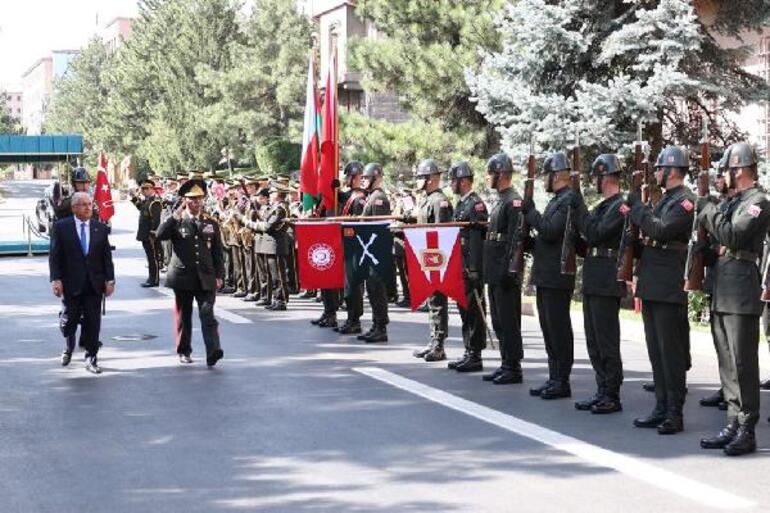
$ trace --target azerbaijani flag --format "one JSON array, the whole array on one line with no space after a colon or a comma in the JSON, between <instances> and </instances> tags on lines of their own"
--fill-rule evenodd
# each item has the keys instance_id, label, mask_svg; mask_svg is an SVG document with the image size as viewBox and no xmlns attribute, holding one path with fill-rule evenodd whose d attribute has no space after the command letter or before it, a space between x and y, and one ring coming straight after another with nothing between
<instances>
[{"instance_id":1,"label":"azerbaijani flag","mask_svg":"<svg viewBox=\"0 0 770 513\"><path fill-rule=\"evenodd\" d=\"M310 212L315 205L318 192L318 171L320 158L319 141L320 125L319 100L315 82L314 63L312 56L309 61L306 92L306 102L304 118L304 126L302 146L302 154L300 172L300 188L302 193L303 211Z\"/></svg>"}]
</instances>

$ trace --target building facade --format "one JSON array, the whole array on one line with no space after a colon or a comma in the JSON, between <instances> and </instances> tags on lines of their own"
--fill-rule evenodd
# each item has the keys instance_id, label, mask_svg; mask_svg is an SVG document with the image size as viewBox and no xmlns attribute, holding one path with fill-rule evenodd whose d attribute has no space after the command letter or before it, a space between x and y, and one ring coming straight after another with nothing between
<instances>
[{"instance_id":1,"label":"building facade","mask_svg":"<svg viewBox=\"0 0 770 513\"><path fill-rule=\"evenodd\" d=\"M23 93L20 91L8 91L4 93L5 97L6 106L12 118L21 121L23 114ZM0 92L0 96L2 96L3 92Z\"/></svg>"},{"instance_id":2,"label":"building facade","mask_svg":"<svg viewBox=\"0 0 770 513\"><path fill-rule=\"evenodd\" d=\"M22 75L22 86L23 90L22 101L22 124L26 133L31 136L41 134L46 114L53 91L54 81L65 73L71 60L78 54L78 50L57 50L52 52L52 55L39 60Z\"/></svg>"},{"instance_id":3,"label":"building facade","mask_svg":"<svg viewBox=\"0 0 770 513\"><path fill-rule=\"evenodd\" d=\"M132 36L132 19L127 17L116 17L99 30L99 36L104 43L109 53L113 53L126 41Z\"/></svg>"}]
</instances>

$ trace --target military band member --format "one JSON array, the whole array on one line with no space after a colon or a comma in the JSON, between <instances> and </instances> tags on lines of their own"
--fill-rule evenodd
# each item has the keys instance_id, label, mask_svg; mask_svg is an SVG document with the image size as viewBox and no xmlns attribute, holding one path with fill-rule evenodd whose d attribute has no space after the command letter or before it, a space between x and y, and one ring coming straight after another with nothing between
<instances>
[{"instance_id":1,"label":"military band member","mask_svg":"<svg viewBox=\"0 0 770 513\"><path fill-rule=\"evenodd\" d=\"M140 286L145 287L157 287L159 283L159 275L162 264L162 250L156 235L156 231L161 223L162 201L156 196L155 182L146 178L141 185L141 193L143 197L133 196L132 201L140 213L136 240L141 242L146 256L148 267L148 279Z\"/></svg>"},{"instance_id":2,"label":"military band member","mask_svg":"<svg viewBox=\"0 0 770 513\"><path fill-rule=\"evenodd\" d=\"M689 366L689 333L687 317L687 294L683 289L687 242L690 238L695 204L695 195L682 184L689 168L689 159L681 148L669 145L660 154L655 166L655 177L658 185L666 191L653 209L643 203L637 192L628 195L631 219L644 234L641 257L637 269L636 296L642 300L642 314L649 357L652 365L656 399L656 404L651 414L634 420L634 426L642 428L657 428L658 433L664 435L677 433L683 431L683 408L686 392L686 372Z\"/></svg>"},{"instance_id":3,"label":"military band member","mask_svg":"<svg viewBox=\"0 0 770 513\"><path fill-rule=\"evenodd\" d=\"M245 274L245 290L246 294L241 300L248 302L255 302L260 299L259 290L258 272L255 257L255 232L245 225L240 229L242 256ZM257 221L257 206L255 201L255 197L257 192L257 181L250 177L243 179L243 185L245 200L244 214L245 219L252 222Z\"/></svg>"},{"instance_id":4,"label":"military band member","mask_svg":"<svg viewBox=\"0 0 770 513\"><path fill-rule=\"evenodd\" d=\"M458 200L454 210L454 221L472 224L460 228L459 235L461 247L463 267L463 277L466 294L466 307L458 306L462 323L462 334L464 349L463 357L448 364L448 368L461 372L474 372L483 370L482 351L486 346L486 325L484 320L483 285L483 248L488 217L486 206L477 193L473 191L473 173L468 163L464 161L453 163L449 170L449 178L452 189Z\"/></svg>"},{"instance_id":5,"label":"military band member","mask_svg":"<svg viewBox=\"0 0 770 513\"><path fill-rule=\"evenodd\" d=\"M577 230L586 242L587 249L583 265L582 289L584 326L588 353L595 375L597 390L592 398L575 402L576 409L590 411L596 414L614 413L622 410L620 399L620 389L623 379L623 372L620 348L620 325L619 321L620 299L625 296L626 286L625 282L617 280L617 264L627 209L620 187L621 165L615 154L602 154L597 157L592 166L592 174L602 201L589 213L581 194L575 194L573 213Z\"/></svg>"},{"instance_id":6,"label":"military band member","mask_svg":"<svg viewBox=\"0 0 770 513\"><path fill-rule=\"evenodd\" d=\"M257 302L257 306L268 306L272 304L273 300L273 287L268 262L268 254L272 247L272 241L269 237L265 238L264 234L255 231L254 237L256 270L259 286L259 292L260 300ZM261 221L265 220L270 209L269 199L270 193L268 187L261 187L257 193L256 200L258 207L256 211L256 220Z\"/></svg>"},{"instance_id":7,"label":"military band member","mask_svg":"<svg viewBox=\"0 0 770 513\"><path fill-rule=\"evenodd\" d=\"M179 190L180 196L185 198L184 202L158 229L157 235L160 240L171 240L173 245L173 255L166 279L166 285L174 290L175 298L176 336L176 350L181 364L192 364L191 354L192 312L193 299L197 302L207 358L207 366L212 367L223 357L218 330L218 322L213 314L217 291L222 285L224 271L218 222L203 212L206 183L199 179L190 179Z\"/></svg>"},{"instance_id":8,"label":"military band member","mask_svg":"<svg viewBox=\"0 0 770 513\"><path fill-rule=\"evenodd\" d=\"M497 191L498 198L491 210L484 248L483 278L488 287L492 326L498 339L501 358L501 366L492 372L483 376L483 380L500 385L521 383L523 379L521 365L523 357L523 345L521 331L521 276L516 272L514 262L516 248L521 244L524 234L520 233L522 198L512 186L513 165L507 154L501 153L491 157L487 163L487 184L490 189Z\"/></svg>"},{"instance_id":9,"label":"military band member","mask_svg":"<svg viewBox=\"0 0 770 513\"><path fill-rule=\"evenodd\" d=\"M708 198L698 198L698 221L723 248L716 266L711 312L714 317L712 334L718 347L720 380L728 407L727 426L714 437L701 439L701 447L709 449L723 449L724 453L731 456L742 455L756 451L755 426L759 419L760 400L758 350L759 322L763 306L761 299L762 287L758 265L764 241L770 226L770 203L764 191L757 186L757 159L753 150L747 143L735 143L727 149L727 185L738 192L729 201L726 211L722 211Z\"/></svg>"},{"instance_id":10,"label":"military band member","mask_svg":"<svg viewBox=\"0 0 770 513\"><path fill-rule=\"evenodd\" d=\"M388 311L387 284L383 283L376 275L372 274L366 278L365 284L372 311L373 324L368 332L361 334L357 338L368 343L388 342L387 327L389 322ZM377 163L368 163L363 172L361 185L368 193L367 199L363 209L362 217L390 215L391 211L390 202L387 195L382 188L383 172L382 166Z\"/></svg>"},{"instance_id":11,"label":"military band member","mask_svg":"<svg viewBox=\"0 0 770 513\"><path fill-rule=\"evenodd\" d=\"M417 223L444 223L452 221L453 213L451 205L447 197L441 189L441 172L436 162L432 159L424 159L418 166L416 176L419 189L424 191L424 195L417 209ZM445 360L444 342L447 336L448 328L448 303L447 296L442 293L436 292L428 298L429 318L431 333L430 340L424 348L414 351L412 355L429 362Z\"/></svg>"},{"instance_id":12,"label":"military band member","mask_svg":"<svg viewBox=\"0 0 770 513\"><path fill-rule=\"evenodd\" d=\"M570 314L570 306L574 288L574 275L561 273L562 248L567 226L568 215L575 194L570 187L570 166L565 152L558 152L546 157L542 171L546 191L554 195L541 215L530 200L523 204L528 225L537 231L534 243L531 283L536 287L536 300L539 322L543 335L548 358L549 378L543 385L530 390L531 395L546 399L554 399L571 397L570 375L574 359L574 342Z\"/></svg>"}]
</instances>

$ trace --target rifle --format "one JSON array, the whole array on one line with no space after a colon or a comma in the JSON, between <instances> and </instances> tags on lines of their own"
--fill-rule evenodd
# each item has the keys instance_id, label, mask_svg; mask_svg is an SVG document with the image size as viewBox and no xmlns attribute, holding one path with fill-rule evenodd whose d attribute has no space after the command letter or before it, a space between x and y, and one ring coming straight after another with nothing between
<instances>
[{"instance_id":1,"label":"rifle","mask_svg":"<svg viewBox=\"0 0 770 513\"><path fill-rule=\"evenodd\" d=\"M513 249L513 255L509 269L509 273L515 273L521 276L524 271L524 238L528 237L530 233L530 228L524 217L526 217L520 211L519 220L519 225L516 232L516 238ZM524 184L524 201L527 202L532 200L534 193L534 180L536 173L536 159L534 153L534 138L530 145L530 152L527 165L527 177Z\"/></svg>"},{"instance_id":2,"label":"rifle","mask_svg":"<svg viewBox=\"0 0 770 513\"><path fill-rule=\"evenodd\" d=\"M639 227L631 222L629 216L626 216L620 244L619 259L617 265L617 281L630 282L633 280L634 244L639 240ZM644 194L643 189L643 181L647 179L648 171L644 157L642 140L643 134L642 123L639 121L634 151L634 166L631 172L630 185L630 190L635 193Z\"/></svg>"},{"instance_id":3,"label":"rifle","mask_svg":"<svg viewBox=\"0 0 770 513\"><path fill-rule=\"evenodd\" d=\"M572 205L568 208L561 253L561 274L574 275L576 272L576 260L575 231ZM576 135L576 144L572 151L572 163L571 182L570 186L575 193L580 194L580 170L581 166L580 159L580 149L579 136Z\"/></svg>"},{"instance_id":4,"label":"rifle","mask_svg":"<svg viewBox=\"0 0 770 513\"><path fill-rule=\"evenodd\" d=\"M697 221L697 215L694 215L693 220L692 232L689 242L684 276L685 282L684 291L702 291L705 270L702 250L707 242L707 232ZM704 114L702 125L703 129L699 165L700 169L697 180L697 192L700 197L709 196L709 170L711 166L708 130L708 120Z\"/></svg>"}]
</instances>

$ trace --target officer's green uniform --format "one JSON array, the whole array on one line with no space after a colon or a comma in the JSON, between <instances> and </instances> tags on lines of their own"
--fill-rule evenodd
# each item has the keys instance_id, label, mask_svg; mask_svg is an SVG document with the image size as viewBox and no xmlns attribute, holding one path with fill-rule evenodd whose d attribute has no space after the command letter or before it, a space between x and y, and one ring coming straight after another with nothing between
<instances>
[{"instance_id":1,"label":"officer's green uniform","mask_svg":"<svg viewBox=\"0 0 770 513\"><path fill-rule=\"evenodd\" d=\"M163 255L161 246L155 234L161 222L161 213L163 208L161 200L154 195L143 200L136 197L131 200L140 212L137 234L136 240L141 242L147 259L148 267L148 280L142 285L151 286L157 286L159 283L159 278L160 268L163 264ZM155 183L147 182L153 187Z\"/></svg>"},{"instance_id":2,"label":"officer's green uniform","mask_svg":"<svg viewBox=\"0 0 770 513\"><path fill-rule=\"evenodd\" d=\"M632 220L641 230L644 236L641 256L637 269L636 296L642 300L642 313L648 352L652 367L655 386L656 405L651 415L634 420L636 427L657 427L660 434L670 434L683 430L682 410L686 392L686 372L690 366L689 345L689 326L687 318L687 293L683 290L687 243L691 235L695 197L689 189L682 185L666 190L654 209L642 203L638 193L630 194L628 200ZM668 147L661 152L656 167L688 169L687 157L680 148Z\"/></svg>"},{"instance_id":3,"label":"officer's green uniform","mask_svg":"<svg viewBox=\"0 0 770 513\"><path fill-rule=\"evenodd\" d=\"M718 348L720 379L728 407L727 416L728 426L725 430L738 431L731 443L724 446L726 453L735 455L755 451L754 428L758 420L760 403L758 351L759 331L759 320L763 307L761 300L762 286L760 280L759 264L764 240L770 226L770 203L764 191L755 186L739 192L730 199L725 212L704 198L698 200L698 221L723 248L716 267L711 308L714 319L712 332ZM741 142L728 148L730 168L753 166L756 161L741 154ZM731 452L738 437L742 437L740 451Z\"/></svg>"}]
</instances>

